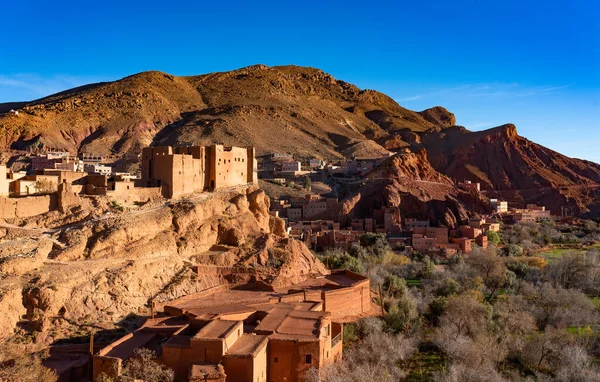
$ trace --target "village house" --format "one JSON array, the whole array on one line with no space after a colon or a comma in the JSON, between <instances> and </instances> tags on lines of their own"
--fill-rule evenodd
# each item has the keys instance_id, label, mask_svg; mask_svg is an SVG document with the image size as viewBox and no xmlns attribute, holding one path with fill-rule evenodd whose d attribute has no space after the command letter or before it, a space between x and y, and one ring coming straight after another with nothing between
<instances>
[{"instance_id":1,"label":"village house","mask_svg":"<svg viewBox=\"0 0 600 382\"><path fill-rule=\"evenodd\" d=\"M430 223L429 220L420 220L413 218L405 218L404 224L405 228L411 230L409 229L422 228L429 227Z\"/></svg>"},{"instance_id":2,"label":"village house","mask_svg":"<svg viewBox=\"0 0 600 382\"><path fill-rule=\"evenodd\" d=\"M480 228L485 235L488 231L499 232L500 230L500 223L493 219L489 218L482 218L474 217L469 220L469 226L476 228Z\"/></svg>"},{"instance_id":3,"label":"village house","mask_svg":"<svg viewBox=\"0 0 600 382\"><path fill-rule=\"evenodd\" d=\"M61 161L54 163L54 169L59 170L69 171L76 172L84 172L84 162L76 157L63 157ZM44 169L45 171L50 169Z\"/></svg>"},{"instance_id":4,"label":"village house","mask_svg":"<svg viewBox=\"0 0 600 382\"><path fill-rule=\"evenodd\" d=\"M47 194L56 192L58 189L59 177L54 175L26 175L11 181L9 187L9 195L17 197L20 196L24 196L40 194Z\"/></svg>"},{"instance_id":5,"label":"village house","mask_svg":"<svg viewBox=\"0 0 600 382\"><path fill-rule=\"evenodd\" d=\"M52 152L41 155L34 156L30 158L31 169L34 171L42 171L45 169L51 169L55 168L55 164L63 162L63 158L67 158L71 155L67 152Z\"/></svg>"},{"instance_id":6,"label":"village house","mask_svg":"<svg viewBox=\"0 0 600 382\"><path fill-rule=\"evenodd\" d=\"M511 216L514 223L529 222L538 222L552 219L551 212L546 210L544 206L539 206L532 204L528 204L526 209L518 209L513 212Z\"/></svg>"},{"instance_id":7,"label":"village house","mask_svg":"<svg viewBox=\"0 0 600 382\"><path fill-rule=\"evenodd\" d=\"M301 163L300 161L290 160L285 160L278 163L280 164L279 171L284 172L300 172L301 170Z\"/></svg>"},{"instance_id":8,"label":"village house","mask_svg":"<svg viewBox=\"0 0 600 382\"><path fill-rule=\"evenodd\" d=\"M10 185L11 179L9 179L9 174L6 165L0 165L0 196L9 196L10 192Z\"/></svg>"},{"instance_id":9,"label":"village house","mask_svg":"<svg viewBox=\"0 0 600 382\"><path fill-rule=\"evenodd\" d=\"M480 183L474 183L469 180L466 180L462 182L458 182L457 185L458 187L463 189L469 191L473 190L478 192L481 190Z\"/></svg>"},{"instance_id":10,"label":"village house","mask_svg":"<svg viewBox=\"0 0 600 382\"><path fill-rule=\"evenodd\" d=\"M110 176L112 172L112 167L105 165L104 165L97 163L93 163L87 164L88 163L84 164L84 171L88 173L91 173L103 175Z\"/></svg>"},{"instance_id":11,"label":"village house","mask_svg":"<svg viewBox=\"0 0 600 382\"><path fill-rule=\"evenodd\" d=\"M325 161L318 159L314 158L310 158L308 163L310 168L323 168L325 165Z\"/></svg>"},{"instance_id":12,"label":"village house","mask_svg":"<svg viewBox=\"0 0 600 382\"><path fill-rule=\"evenodd\" d=\"M496 213L507 213L508 211L508 202L506 201L502 201L495 199L490 199L490 203L493 209L494 209Z\"/></svg>"},{"instance_id":13,"label":"village house","mask_svg":"<svg viewBox=\"0 0 600 382\"><path fill-rule=\"evenodd\" d=\"M371 311L370 279L349 271L334 271L331 275L311 279L278 292L239 290L230 290L211 295L202 294L189 296L165 304L164 311L170 316L148 319L141 328L108 345L93 355L93 379L95 380L103 373L113 378L120 374L125 361L133 356L135 349L146 347L154 350L160 362L173 370L177 381L196 381L301 382L307 371L313 368L319 369L331 363L342 361L342 349L343 322L351 321Z\"/></svg>"}]
</instances>

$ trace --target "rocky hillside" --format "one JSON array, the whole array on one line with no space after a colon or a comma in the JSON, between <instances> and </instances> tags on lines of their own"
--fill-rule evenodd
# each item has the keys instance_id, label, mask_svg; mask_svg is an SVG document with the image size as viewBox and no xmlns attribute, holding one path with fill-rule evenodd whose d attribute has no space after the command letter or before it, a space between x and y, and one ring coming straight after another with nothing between
<instances>
[{"instance_id":1,"label":"rocky hillside","mask_svg":"<svg viewBox=\"0 0 600 382\"><path fill-rule=\"evenodd\" d=\"M488 190L490 195L509 199L519 204L534 203L541 203L551 208L558 214L562 205L568 205L575 208L577 212L586 212L595 202L589 192L594 192L600 181L600 165L587 161L570 158L519 136L514 125L508 124L484 131L471 132L462 127L454 127L446 129L442 132L430 132L421 136L421 142L415 146L427 148L429 161L437 170L458 181L469 180L480 182L483 190Z\"/></svg>"},{"instance_id":2,"label":"rocky hillside","mask_svg":"<svg viewBox=\"0 0 600 382\"><path fill-rule=\"evenodd\" d=\"M61 147L73 151L101 153L107 152L120 153L139 151L140 147L152 144L182 144L216 142L239 145L254 144L260 152L285 151L308 156L339 157L338 151L366 138L380 138L387 135L387 131L406 129L420 131L440 129L433 117L434 124L418 113L403 108L390 98L379 92L360 89L316 69L291 66L270 68L262 65L258 65L229 72L187 77L178 77L158 72L145 72L110 83L95 84L71 90L29 103L22 107L18 116L6 114L0 117L0 148L26 149L43 147Z\"/></svg>"},{"instance_id":3,"label":"rocky hillside","mask_svg":"<svg viewBox=\"0 0 600 382\"><path fill-rule=\"evenodd\" d=\"M142 146L168 144L207 144L217 142L235 145L255 145L259 154L274 152L289 152L301 157L335 158L365 156L408 148L415 152L426 148L428 159L436 170L454 180L468 179L482 182L484 188L518 203L537 202L549 204L557 214L561 206L567 205L580 213L597 211L596 185L600 182L600 166L590 162L569 158L534 143L518 135L512 124L480 132L472 132L456 125L456 118L450 111L438 106L420 112L408 111L386 95L372 90L363 90L317 69L293 66L271 67L257 65L228 72L186 77L180 77L158 72L144 72L114 82L88 85L31 102L0 105L0 152L8 150L27 150L49 147L92 153L137 154ZM528 192L541 189L549 191L542 197L531 197ZM8 107L20 109L18 115L2 114Z\"/></svg>"},{"instance_id":4,"label":"rocky hillside","mask_svg":"<svg viewBox=\"0 0 600 382\"><path fill-rule=\"evenodd\" d=\"M269 215L269 199L261 189L251 188L213 194L192 200L148 206L111 217L72 222L67 214L62 215L70 224L59 224L57 212L47 217L55 229L49 229L43 215L32 219L15 219L0 225L0 338L10 337L20 327L30 325L39 332L41 342L50 343L59 338L70 336L81 327L110 328L131 312L147 312L150 301L162 302L212 288L227 288L253 282L251 276L264 283L277 287L302 281L311 275L320 275L326 272L324 265L316 259L303 243L287 238L282 220ZM194 272L196 266L225 270L239 270L239 275L226 279L216 273Z\"/></svg>"},{"instance_id":5,"label":"rocky hillside","mask_svg":"<svg viewBox=\"0 0 600 382\"><path fill-rule=\"evenodd\" d=\"M385 206L392 207L399 207L404 217L413 217L421 219L428 219L435 225L444 225L450 227L457 227L468 219L468 210L477 213L491 213L487 201L478 194L465 192L456 188L448 177L439 173L432 167L427 159L427 153L423 150L418 153L399 154L387 160L371 173L366 183L344 201L341 215L348 215L352 217L371 217L375 209L379 209Z\"/></svg>"}]
</instances>

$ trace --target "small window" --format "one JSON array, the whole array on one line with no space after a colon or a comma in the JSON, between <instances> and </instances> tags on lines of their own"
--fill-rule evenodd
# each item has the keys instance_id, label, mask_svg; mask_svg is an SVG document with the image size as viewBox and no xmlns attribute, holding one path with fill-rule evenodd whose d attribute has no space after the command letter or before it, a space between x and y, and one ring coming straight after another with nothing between
<instances>
[{"instance_id":1,"label":"small window","mask_svg":"<svg viewBox=\"0 0 600 382\"><path fill-rule=\"evenodd\" d=\"M274 363L278 363L278 357L274 357Z\"/></svg>"},{"instance_id":2,"label":"small window","mask_svg":"<svg viewBox=\"0 0 600 382\"><path fill-rule=\"evenodd\" d=\"M308 364L312 364L312 356L311 354L307 354L305 358L305 363Z\"/></svg>"}]
</instances>

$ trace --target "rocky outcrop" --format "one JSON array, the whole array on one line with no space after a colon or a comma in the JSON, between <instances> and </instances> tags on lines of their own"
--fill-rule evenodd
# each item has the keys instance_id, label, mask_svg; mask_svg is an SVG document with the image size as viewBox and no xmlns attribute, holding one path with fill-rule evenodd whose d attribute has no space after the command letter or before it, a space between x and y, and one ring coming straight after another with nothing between
<instances>
[{"instance_id":1,"label":"rocky outcrop","mask_svg":"<svg viewBox=\"0 0 600 382\"><path fill-rule=\"evenodd\" d=\"M53 245L52 241L47 238L32 239L28 238L21 240L11 240L0 243L0 274L9 275L20 275L31 271L42 266L52 249Z\"/></svg>"},{"instance_id":2,"label":"rocky outcrop","mask_svg":"<svg viewBox=\"0 0 600 382\"><path fill-rule=\"evenodd\" d=\"M479 132L471 132L461 127L449 128L440 133L431 133L423 137L422 146L427 148L428 159L436 170L458 180L466 179L481 183L483 189L492 196L506 199L515 207L525 207L525 203L540 203L551 209L553 213L559 215L561 206L567 206L583 214L596 204L594 193L600 181L600 165L567 157L530 141L518 135L516 126L511 123Z\"/></svg>"},{"instance_id":3,"label":"rocky outcrop","mask_svg":"<svg viewBox=\"0 0 600 382\"><path fill-rule=\"evenodd\" d=\"M399 154L387 160L369 174L369 180L353 195L342 202L342 215L361 218L373 216L374 211L383 207L399 207L402 212L403 217L412 217L429 220L433 225L444 225L450 227L456 227L466 222L469 216L465 204L481 213L490 212L487 202L482 196L464 192L454 187L452 180L436 171L428 161L426 151L422 150L418 153Z\"/></svg>"},{"instance_id":4,"label":"rocky outcrop","mask_svg":"<svg viewBox=\"0 0 600 382\"><path fill-rule=\"evenodd\" d=\"M455 115L444 108L440 106L435 106L437 107L430 108L423 111L419 112L426 120L439 126L445 128L454 126L456 124L456 120Z\"/></svg>"},{"instance_id":5,"label":"rocky outcrop","mask_svg":"<svg viewBox=\"0 0 600 382\"><path fill-rule=\"evenodd\" d=\"M240 280L226 278L215 273L196 273L193 268L198 265L228 269L233 267L244 274L254 274L262 284L278 287L301 281L310 276L325 274L327 270L302 243L287 237L282 220L268 214L270 200L262 190L252 187L238 191L226 191L204 194L196 199L150 206L118 215L89 220L57 230L53 238L22 238L0 244L0 269L6 277L0 281L0 296L23 295L20 307L12 298L0 299L0 306L8 309L5 329L0 336L8 337L25 309L25 316L34 329L47 333L59 325L66 336L71 322L88 322L97 325L110 325L128 314L147 309L151 300L161 302L216 287L226 288ZM35 235L36 230L31 230L29 236Z\"/></svg>"}]
</instances>

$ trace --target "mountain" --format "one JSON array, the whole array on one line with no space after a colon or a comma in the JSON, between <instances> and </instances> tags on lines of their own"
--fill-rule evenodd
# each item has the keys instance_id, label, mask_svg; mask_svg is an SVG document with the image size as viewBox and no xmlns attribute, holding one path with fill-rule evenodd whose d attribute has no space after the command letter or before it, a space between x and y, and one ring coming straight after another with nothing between
<instances>
[{"instance_id":1,"label":"mountain","mask_svg":"<svg viewBox=\"0 0 600 382\"><path fill-rule=\"evenodd\" d=\"M340 157L339 151L367 138L378 139L395 130L424 131L441 128L417 113L403 108L384 94L370 90L361 90L355 86L336 79L320 70L293 66L268 68L262 64L229 72L187 77L178 77L158 72L145 72L113 82L90 85L64 92L29 103L22 107L18 116L6 114L0 117L0 147L23 150L45 146L95 153L111 152L117 154L135 151L150 144L177 144L204 143L218 141L226 144L255 145L259 153L278 151L329 158Z\"/></svg>"},{"instance_id":2,"label":"mountain","mask_svg":"<svg viewBox=\"0 0 600 382\"><path fill-rule=\"evenodd\" d=\"M426 218L435 225L444 225L450 227L456 227L467 220L469 216L467 210L477 213L492 213L488 202L481 195L464 191L455 187L451 179L435 170L428 161L426 151L422 150L417 153L408 153L398 154L386 160L370 174L365 183L345 200L341 215L348 215L365 218L373 216L374 211L385 206L392 207L399 207L404 217Z\"/></svg>"},{"instance_id":3,"label":"mountain","mask_svg":"<svg viewBox=\"0 0 600 382\"><path fill-rule=\"evenodd\" d=\"M421 143L416 145L427 149L428 159L436 170L458 181L467 180L480 182L482 188L488 195L510 200L514 204L524 206L528 203L538 203L546 206L559 215L561 206L567 205L579 213L585 213L594 202L600 179L600 164L567 157L518 135L515 125L507 124L491 129L478 132L471 132L462 127L452 127L440 132L430 132L421 136Z\"/></svg>"},{"instance_id":4,"label":"mountain","mask_svg":"<svg viewBox=\"0 0 600 382\"><path fill-rule=\"evenodd\" d=\"M455 115L440 106L417 112L406 109L384 94L373 90L363 90L317 69L294 66L271 67L256 65L232 71L185 77L179 77L159 72L144 72L113 82L86 85L31 102L0 105L0 112L17 107L20 114L0 114L0 151L34 150L45 147L92 153L136 154L146 145L208 144L216 142L234 145L255 145L259 155L272 152L289 152L301 157L336 159L373 155L407 148L415 152L426 150L426 158L435 170L451 179L479 181L488 196L499 196L519 205L531 202L545 203L558 214L563 205L581 214L600 210L597 186L600 182L600 164L569 158L519 136L514 125L509 124L484 131L472 132L456 124Z\"/></svg>"}]
</instances>

